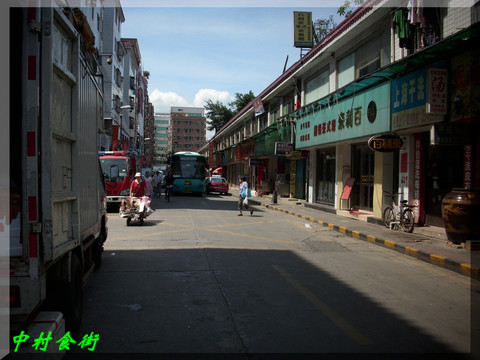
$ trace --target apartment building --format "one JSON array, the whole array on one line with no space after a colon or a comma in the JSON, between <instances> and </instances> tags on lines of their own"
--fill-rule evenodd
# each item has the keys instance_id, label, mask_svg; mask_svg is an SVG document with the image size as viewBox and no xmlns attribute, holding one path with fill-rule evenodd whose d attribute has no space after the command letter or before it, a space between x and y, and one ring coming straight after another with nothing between
<instances>
[{"instance_id":1,"label":"apartment building","mask_svg":"<svg viewBox=\"0 0 480 360\"><path fill-rule=\"evenodd\" d=\"M209 155L211 165L225 168L228 182L236 183L240 175L249 174L252 187L258 192L272 192L276 181L286 182L288 191L282 195L304 199L311 205L321 206L341 214L363 213L380 220L387 199L384 191L401 193L402 198L415 205L416 221L421 224L442 225L440 207L442 197L454 187L471 188L480 186L479 107L475 97L480 87L478 73L480 54L475 44L479 39L479 5L466 1L447 1L445 7L421 7L421 2L409 1L370 0L356 10L319 43L275 80L215 135L201 150ZM263 113L255 110L260 107L264 109Z\"/></svg>"},{"instance_id":2,"label":"apartment building","mask_svg":"<svg viewBox=\"0 0 480 360\"><path fill-rule=\"evenodd\" d=\"M169 152L171 147L170 130L170 113L154 113L154 125L155 129L154 142L154 151L155 149L154 161L155 165L167 163L168 159Z\"/></svg>"},{"instance_id":3,"label":"apartment building","mask_svg":"<svg viewBox=\"0 0 480 360\"><path fill-rule=\"evenodd\" d=\"M125 50L125 55L123 63L123 71L122 114L122 118L127 126L124 130L128 135L129 139L129 148L134 149L141 152L141 144L143 140L144 125L143 116L143 106L139 106L137 102L138 94L141 94L143 90L140 85L141 73L141 57L138 40L130 38L120 38Z\"/></svg>"},{"instance_id":4,"label":"apartment building","mask_svg":"<svg viewBox=\"0 0 480 360\"><path fill-rule=\"evenodd\" d=\"M172 147L172 152L185 151L191 151L198 152L205 143L206 139L206 119L204 115L204 108L200 107L171 107L171 118L170 122Z\"/></svg>"},{"instance_id":5,"label":"apartment building","mask_svg":"<svg viewBox=\"0 0 480 360\"><path fill-rule=\"evenodd\" d=\"M102 147L108 150L126 150L130 147L131 137L129 133L130 121L128 116L125 120L122 111L123 101L124 57L126 53L125 48L121 40L121 25L125 20L122 8L119 1L115 0L115 7L105 7L103 11L102 31L103 53L99 54L99 61L103 75L104 89L104 121L108 136L102 138Z\"/></svg>"}]
</instances>

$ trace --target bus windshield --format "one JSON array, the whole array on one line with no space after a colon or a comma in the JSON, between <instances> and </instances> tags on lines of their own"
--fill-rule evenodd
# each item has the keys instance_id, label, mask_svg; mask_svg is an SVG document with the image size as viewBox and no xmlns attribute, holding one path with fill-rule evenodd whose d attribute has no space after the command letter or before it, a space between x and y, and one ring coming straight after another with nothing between
<instances>
[{"instance_id":1,"label":"bus windshield","mask_svg":"<svg viewBox=\"0 0 480 360\"><path fill-rule=\"evenodd\" d=\"M171 166L174 178L191 179L205 179L205 158L202 156L175 155L174 155L172 158L172 166Z\"/></svg>"}]
</instances>

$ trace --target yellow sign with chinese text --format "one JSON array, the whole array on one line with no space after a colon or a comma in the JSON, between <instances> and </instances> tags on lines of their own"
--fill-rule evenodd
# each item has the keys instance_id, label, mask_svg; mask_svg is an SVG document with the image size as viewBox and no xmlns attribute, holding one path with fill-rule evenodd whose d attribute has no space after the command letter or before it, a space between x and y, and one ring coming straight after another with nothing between
<instances>
[{"instance_id":1,"label":"yellow sign with chinese text","mask_svg":"<svg viewBox=\"0 0 480 360\"><path fill-rule=\"evenodd\" d=\"M294 47L313 48L313 39L312 16L312 12L294 12Z\"/></svg>"}]
</instances>

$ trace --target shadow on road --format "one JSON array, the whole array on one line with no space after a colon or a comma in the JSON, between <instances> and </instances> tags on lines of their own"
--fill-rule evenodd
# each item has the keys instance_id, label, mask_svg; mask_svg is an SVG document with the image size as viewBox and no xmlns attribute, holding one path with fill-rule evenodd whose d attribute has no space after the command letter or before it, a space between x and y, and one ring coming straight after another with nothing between
<instances>
[{"instance_id":1,"label":"shadow on road","mask_svg":"<svg viewBox=\"0 0 480 360\"><path fill-rule=\"evenodd\" d=\"M142 358L154 358L160 354L171 353L219 354L228 358L241 354L304 354L313 353L358 355L378 353L403 354L451 353L452 348L353 288L289 251L200 248L196 249L111 251L105 253L102 267L86 285L84 319L80 334L94 332L101 335L94 354L112 358L122 353L141 354ZM73 349L66 358L80 358L85 350ZM452 353L449 359L464 358ZM345 271L355 271L346 264Z\"/></svg>"}]
</instances>

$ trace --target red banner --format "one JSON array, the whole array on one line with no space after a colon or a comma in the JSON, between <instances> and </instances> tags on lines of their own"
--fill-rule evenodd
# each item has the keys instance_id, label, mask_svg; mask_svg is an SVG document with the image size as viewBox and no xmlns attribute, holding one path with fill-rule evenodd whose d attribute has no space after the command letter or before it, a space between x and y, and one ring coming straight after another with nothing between
<instances>
[{"instance_id":1,"label":"red banner","mask_svg":"<svg viewBox=\"0 0 480 360\"><path fill-rule=\"evenodd\" d=\"M213 142L209 142L208 159L209 163L209 167L212 168L215 166L214 157L214 142L212 141Z\"/></svg>"}]
</instances>

